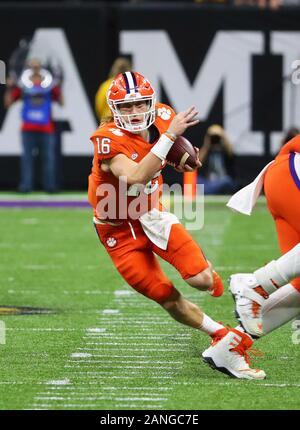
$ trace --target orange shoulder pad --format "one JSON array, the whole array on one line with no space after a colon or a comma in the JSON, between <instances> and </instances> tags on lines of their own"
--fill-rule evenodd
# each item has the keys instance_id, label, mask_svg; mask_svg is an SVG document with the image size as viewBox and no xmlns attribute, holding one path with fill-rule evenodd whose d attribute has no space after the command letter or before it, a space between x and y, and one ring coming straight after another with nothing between
<instances>
[{"instance_id":1,"label":"orange shoulder pad","mask_svg":"<svg viewBox=\"0 0 300 430\"><path fill-rule=\"evenodd\" d=\"M165 104L161 103L157 103L156 106L156 113L157 111L156 117L155 124L162 133L166 131L168 128L173 119L176 114L174 110L169 106Z\"/></svg>"}]
</instances>

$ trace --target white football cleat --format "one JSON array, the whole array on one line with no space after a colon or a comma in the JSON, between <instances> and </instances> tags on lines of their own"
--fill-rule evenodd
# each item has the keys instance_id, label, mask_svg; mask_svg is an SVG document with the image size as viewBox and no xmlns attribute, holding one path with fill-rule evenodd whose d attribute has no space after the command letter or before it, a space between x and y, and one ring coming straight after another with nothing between
<instances>
[{"instance_id":1,"label":"white football cleat","mask_svg":"<svg viewBox=\"0 0 300 430\"><path fill-rule=\"evenodd\" d=\"M259 337L263 335L262 308L268 295L267 294L258 283L256 277L252 274L235 274L230 276L229 283L229 289L235 301L235 307L236 317L240 322L245 331L252 335Z\"/></svg>"},{"instance_id":2,"label":"white football cleat","mask_svg":"<svg viewBox=\"0 0 300 430\"><path fill-rule=\"evenodd\" d=\"M248 335L235 329L230 329L228 333L220 340L216 342L213 341L211 346L202 353L203 360L214 369L233 377L241 379L256 379L258 380L265 379L266 375L263 370L250 368L247 351L252 346L253 342Z\"/></svg>"}]
</instances>

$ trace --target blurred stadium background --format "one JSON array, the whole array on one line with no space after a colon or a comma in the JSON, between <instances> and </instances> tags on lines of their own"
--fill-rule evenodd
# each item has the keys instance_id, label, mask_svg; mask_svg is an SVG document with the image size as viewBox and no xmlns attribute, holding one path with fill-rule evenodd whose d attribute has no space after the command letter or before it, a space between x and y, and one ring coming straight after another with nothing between
<instances>
[{"instance_id":1,"label":"blurred stadium background","mask_svg":"<svg viewBox=\"0 0 300 430\"><path fill-rule=\"evenodd\" d=\"M147 76L154 86L161 101L169 103L178 111L193 103L200 108L201 125L186 134L194 144L201 147L205 130L213 123L222 124L232 142L235 155L235 174L238 184L245 185L276 153L286 130L299 125L300 114L300 86L292 82L293 62L299 58L300 35L298 27L300 11L297 7L263 8L256 6L236 6L224 3L207 5L203 2L102 2L98 3L63 1L58 3L26 4L0 3L0 21L1 59L6 62L8 76L14 69L22 69L22 61L35 55L54 67L59 67L63 77L62 89L65 101L64 107L54 105L54 117L61 139L58 150L62 155L61 189L86 189L86 180L91 164L92 146L89 142L89 136L98 123L94 108L94 98L100 83L106 80L113 61L121 54L132 58L133 68ZM20 129L20 101L6 112L0 102L0 189L16 189L19 181ZM169 168L166 178L168 182L181 181L181 176ZM4 98L5 86L0 84L0 100Z\"/></svg>"}]
</instances>

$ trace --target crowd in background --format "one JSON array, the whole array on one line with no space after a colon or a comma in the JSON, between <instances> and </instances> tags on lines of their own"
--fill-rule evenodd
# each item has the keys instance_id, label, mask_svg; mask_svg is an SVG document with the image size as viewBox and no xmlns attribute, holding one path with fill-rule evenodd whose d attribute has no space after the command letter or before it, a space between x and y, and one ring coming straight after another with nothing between
<instances>
[{"instance_id":1,"label":"crowd in background","mask_svg":"<svg viewBox=\"0 0 300 430\"><path fill-rule=\"evenodd\" d=\"M257 7L263 9L270 9L274 10L278 9L282 7L295 7L300 6L300 0L159 0L159 3L192 3L200 5L216 5L244 7ZM116 0L116 3L146 4L154 3L158 3L158 0ZM78 5L87 3L90 0L63 0L62 3L74 4ZM57 0L50 0L49 2L51 5L51 1L55 2Z\"/></svg>"},{"instance_id":2,"label":"crowd in background","mask_svg":"<svg viewBox=\"0 0 300 430\"><path fill-rule=\"evenodd\" d=\"M51 106L53 102L63 103L63 99L59 81L55 80L47 70L42 68L41 62L37 59L32 59L28 63L18 82L10 78L7 83L7 88L4 98L4 104L7 109L18 99L22 99L22 124L21 133L22 141L21 174L19 188L20 192L31 192L34 188L34 159L37 152L41 154L43 171L43 189L48 192L58 191L59 187L57 181L58 173L56 151L56 137L55 130L51 115ZM235 156L232 143L222 126L218 124L213 124L208 127L202 143L200 140L196 145L200 148L199 157L203 165L199 172L198 183L205 185L205 194L223 194L235 192L239 186L235 178ZM131 61L126 57L117 57L113 63L106 80L100 84L95 96L95 110L99 123L112 115L106 101L106 93L113 79L118 74L132 69ZM287 131L283 139L282 145L300 132L294 127ZM44 85L47 80L48 84Z\"/></svg>"},{"instance_id":3,"label":"crowd in background","mask_svg":"<svg viewBox=\"0 0 300 430\"><path fill-rule=\"evenodd\" d=\"M242 7L244 6L249 7L258 7L264 9L270 9L274 10L278 9L282 7L293 6L300 6L300 0L160 0L159 3L193 3L201 5L224 5ZM157 0L117 0L123 3L146 4L157 2ZM74 0L74 2L78 3L78 0Z\"/></svg>"},{"instance_id":4,"label":"crowd in background","mask_svg":"<svg viewBox=\"0 0 300 430\"><path fill-rule=\"evenodd\" d=\"M248 7L257 7L263 9L270 9L275 10L281 7L290 6L300 6L300 0L194 0L195 3L202 4L216 4L231 5L239 7L247 6Z\"/></svg>"}]
</instances>

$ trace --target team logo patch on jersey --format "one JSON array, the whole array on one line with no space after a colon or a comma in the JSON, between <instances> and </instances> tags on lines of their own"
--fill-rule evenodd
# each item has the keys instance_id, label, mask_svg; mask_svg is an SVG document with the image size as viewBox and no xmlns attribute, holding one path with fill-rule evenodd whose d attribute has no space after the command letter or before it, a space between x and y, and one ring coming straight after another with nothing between
<instances>
[{"instance_id":1,"label":"team logo patch on jersey","mask_svg":"<svg viewBox=\"0 0 300 430\"><path fill-rule=\"evenodd\" d=\"M158 116L159 116L164 120L169 120L171 116L171 110L164 107L160 108L158 108Z\"/></svg>"},{"instance_id":2,"label":"team logo patch on jersey","mask_svg":"<svg viewBox=\"0 0 300 430\"><path fill-rule=\"evenodd\" d=\"M110 131L117 136L124 136L124 134L120 129L116 128L110 128L109 131Z\"/></svg>"},{"instance_id":3,"label":"team logo patch on jersey","mask_svg":"<svg viewBox=\"0 0 300 430\"><path fill-rule=\"evenodd\" d=\"M112 248L112 247L116 246L117 242L117 241L114 237L110 237L106 240L107 246Z\"/></svg>"},{"instance_id":4,"label":"team logo patch on jersey","mask_svg":"<svg viewBox=\"0 0 300 430\"><path fill-rule=\"evenodd\" d=\"M137 153L132 153L131 157L132 159L133 160L137 159L138 155Z\"/></svg>"}]
</instances>

